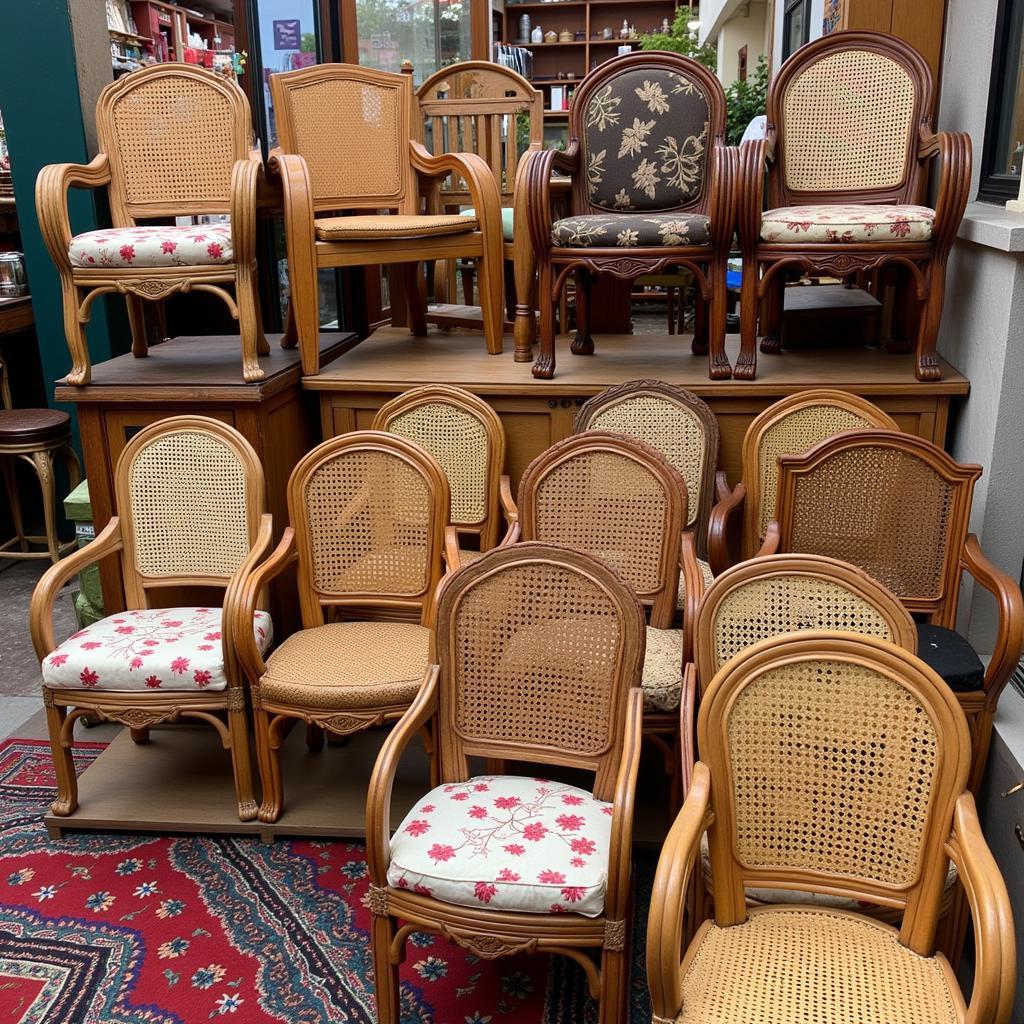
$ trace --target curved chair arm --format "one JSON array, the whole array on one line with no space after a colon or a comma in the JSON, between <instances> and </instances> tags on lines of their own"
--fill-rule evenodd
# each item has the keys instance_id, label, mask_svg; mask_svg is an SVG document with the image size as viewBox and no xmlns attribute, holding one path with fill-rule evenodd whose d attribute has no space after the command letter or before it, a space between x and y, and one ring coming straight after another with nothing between
<instances>
[{"instance_id":1,"label":"curved chair arm","mask_svg":"<svg viewBox=\"0 0 1024 1024\"><path fill-rule=\"evenodd\" d=\"M711 200L709 206L712 242L717 251L727 251L731 245L736 222L740 165L740 151L738 147L726 146L723 139L717 138L712 148Z\"/></svg>"},{"instance_id":2,"label":"curved chair arm","mask_svg":"<svg viewBox=\"0 0 1024 1024\"><path fill-rule=\"evenodd\" d=\"M614 790L607 889L604 911L605 917L611 920L625 920L629 899L636 783L639 768L642 743L643 711L643 692L638 686L629 690L622 753Z\"/></svg>"},{"instance_id":3,"label":"curved chair arm","mask_svg":"<svg viewBox=\"0 0 1024 1024\"><path fill-rule=\"evenodd\" d=\"M954 861L971 911L975 943L975 965L973 989L964 1024L1009 1024L1013 1007L1016 969L1015 940L1012 910L1004 879L982 833L973 796L965 792L958 798L954 810L952 835L945 847L946 854Z\"/></svg>"},{"instance_id":4,"label":"curved chair arm","mask_svg":"<svg viewBox=\"0 0 1024 1024\"><path fill-rule=\"evenodd\" d=\"M36 208L42 234L50 257L59 269L70 270L69 247L72 238L67 201L69 187L74 186L96 189L109 184L111 178L108 157L101 152L87 165L65 163L44 166L37 176L35 190Z\"/></svg>"},{"instance_id":5,"label":"curved chair arm","mask_svg":"<svg viewBox=\"0 0 1024 1024\"><path fill-rule=\"evenodd\" d=\"M919 150L919 160L938 158L938 177L936 189L935 216L933 227L933 238L938 249L947 251L952 245L964 213L969 194L972 169L972 144L969 134L962 132L942 132L926 134L922 131L922 143Z\"/></svg>"},{"instance_id":6,"label":"curved chair arm","mask_svg":"<svg viewBox=\"0 0 1024 1024\"><path fill-rule=\"evenodd\" d=\"M551 245L551 176L556 171L573 176L579 169L579 143L573 139L566 151L544 150L529 160L528 172L517 178L516 187L525 191L528 232L533 247L536 252L547 251Z\"/></svg>"},{"instance_id":7,"label":"curved chair arm","mask_svg":"<svg viewBox=\"0 0 1024 1024\"><path fill-rule=\"evenodd\" d=\"M1018 584L1007 574L994 565L984 554L975 534L967 537L961 557L961 567L979 584L993 595L998 605L999 621L996 644L985 674L984 686L987 704L994 709L1003 688L1018 664L1024 644L1024 597Z\"/></svg>"},{"instance_id":8,"label":"curved chair arm","mask_svg":"<svg viewBox=\"0 0 1024 1024\"><path fill-rule=\"evenodd\" d=\"M386 886L387 871L390 861L390 812L393 787L398 765L405 748L436 712L439 671L439 666L434 664L429 667L415 699L394 728L388 734L377 757L369 783L366 810L366 853L371 885Z\"/></svg>"},{"instance_id":9,"label":"curved chair arm","mask_svg":"<svg viewBox=\"0 0 1024 1024\"><path fill-rule=\"evenodd\" d=\"M683 624L683 653L684 663L692 659L696 622L699 605L705 590L704 577L697 560L696 541L692 531L684 531L681 538L680 567L684 593Z\"/></svg>"},{"instance_id":10,"label":"curved chair arm","mask_svg":"<svg viewBox=\"0 0 1024 1024\"><path fill-rule=\"evenodd\" d=\"M761 548L756 552L755 557L760 557L778 554L781 542L781 535L779 523L775 520L771 520L768 524Z\"/></svg>"},{"instance_id":11,"label":"curved chair arm","mask_svg":"<svg viewBox=\"0 0 1024 1024\"><path fill-rule=\"evenodd\" d=\"M506 538L510 535L513 529L519 522L519 511L512 492L510 479L507 474L503 474L500 479L499 490L499 495L505 520L509 528Z\"/></svg>"},{"instance_id":12,"label":"curved chair arm","mask_svg":"<svg viewBox=\"0 0 1024 1024\"><path fill-rule=\"evenodd\" d=\"M230 226L235 263L245 265L253 263L256 258L256 203L263 173L262 160L250 159L236 161L232 169L230 204Z\"/></svg>"},{"instance_id":13,"label":"curved chair arm","mask_svg":"<svg viewBox=\"0 0 1024 1024\"><path fill-rule=\"evenodd\" d=\"M252 636L253 615L257 607L265 604L265 591L257 592L247 621L239 607L248 578L266 556L273 542L273 520L270 513L262 513L256 536L248 554L229 582L225 592L222 609L222 641L229 660L238 658L235 638L236 628L241 636ZM229 685L240 685L241 680L236 673L229 672ZM244 627L248 620L248 629Z\"/></svg>"},{"instance_id":14,"label":"curved chair arm","mask_svg":"<svg viewBox=\"0 0 1024 1024\"><path fill-rule=\"evenodd\" d=\"M448 573L453 573L458 571L461 567L460 549L458 535L456 528L451 525L444 526L444 556Z\"/></svg>"},{"instance_id":15,"label":"curved chair arm","mask_svg":"<svg viewBox=\"0 0 1024 1024\"><path fill-rule=\"evenodd\" d=\"M694 765L690 785L682 808L668 834L659 858L651 895L647 937L646 960L653 1021L674 1022L682 1009L681 965L683 957L684 921L690 876L699 853L701 837L713 820L710 810L710 771L701 761Z\"/></svg>"},{"instance_id":16,"label":"curved chair arm","mask_svg":"<svg viewBox=\"0 0 1024 1024\"><path fill-rule=\"evenodd\" d=\"M712 573L716 576L725 571L731 564L728 540L733 516L742 508L746 494L746 486L741 480L731 492L728 488L727 478L724 472L719 472L716 476L716 491L717 501L710 512L708 530L708 558Z\"/></svg>"},{"instance_id":17,"label":"curved chair arm","mask_svg":"<svg viewBox=\"0 0 1024 1024\"><path fill-rule=\"evenodd\" d=\"M680 752L681 756L680 775L680 789L684 798L689 791L696 758L697 675L696 665L691 661L685 664L683 670L683 681L680 704Z\"/></svg>"},{"instance_id":18,"label":"curved chair arm","mask_svg":"<svg viewBox=\"0 0 1024 1024\"><path fill-rule=\"evenodd\" d=\"M765 177L769 164L774 156L770 139L749 140L741 146L738 160L737 203L736 223L741 252L746 256L752 256L759 242L764 205Z\"/></svg>"},{"instance_id":19,"label":"curved chair arm","mask_svg":"<svg viewBox=\"0 0 1024 1024\"><path fill-rule=\"evenodd\" d=\"M53 632L53 609L57 595L66 582L85 568L122 549L123 545L119 517L111 517L107 525L91 542L52 565L39 580L31 597L29 613L29 626L34 648L40 662L56 648Z\"/></svg>"}]
</instances>

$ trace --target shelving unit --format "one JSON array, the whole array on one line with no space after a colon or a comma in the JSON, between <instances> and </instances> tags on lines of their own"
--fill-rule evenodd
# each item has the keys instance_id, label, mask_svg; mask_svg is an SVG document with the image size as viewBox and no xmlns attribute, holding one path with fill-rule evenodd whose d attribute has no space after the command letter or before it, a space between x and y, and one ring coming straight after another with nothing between
<instances>
[{"instance_id":1,"label":"shelving unit","mask_svg":"<svg viewBox=\"0 0 1024 1024\"><path fill-rule=\"evenodd\" d=\"M215 54L232 54L234 50L234 25L220 18L158 0L131 0L129 7L137 32L131 32L122 27L108 26L113 60L145 63L175 61L188 62L213 67ZM200 36L204 45L200 47L190 45L191 36ZM128 23L127 11L121 21Z\"/></svg>"}]
</instances>

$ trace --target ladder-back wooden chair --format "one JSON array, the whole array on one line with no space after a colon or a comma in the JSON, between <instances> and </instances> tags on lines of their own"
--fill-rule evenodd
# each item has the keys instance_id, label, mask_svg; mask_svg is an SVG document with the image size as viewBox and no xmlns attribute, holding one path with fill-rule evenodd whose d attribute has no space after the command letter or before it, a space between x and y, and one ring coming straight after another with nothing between
<instances>
[{"instance_id":1,"label":"ladder-back wooden chair","mask_svg":"<svg viewBox=\"0 0 1024 1024\"><path fill-rule=\"evenodd\" d=\"M94 299L107 292L126 296L134 356L148 354L144 302L159 302L179 292L207 291L222 299L240 326L244 380L257 381L265 377L256 356L270 354L261 321L256 274L256 191L264 169L259 151L253 148L251 111L244 92L236 83L203 68L177 63L162 63L133 72L104 87L97 102L96 119L99 153L88 165L59 164L43 167L36 181L36 204L43 238L61 279L65 332L73 363L67 384L89 384L91 368L85 333ZM71 235L67 193L71 186L106 189L113 227ZM229 213L231 223L182 226L150 223L178 217Z\"/></svg>"},{"instance_id":2,"label":"ladder-back wooden chair","mask_svg":"<svg viewBox=\"0 0 1024 1024\"><path fill-rule=\"evenodd\" d=\"M216 420L195 416L165 418L143 429L128 442L116 464L114 490L117 513L91 543L51 567L36 587L30 606L30 631L42 668L44 701L59 790L50 812L59 816L71 815L77 807L77 786L72 754L74 723L87 713L130 727L137 742L148 740L150 726L192 718L213 724L231 757L240 820L256 818L244 682L235 658L234 629L243 628L255 650L266 651L273 637L261 587L254 588L246 619L236 617L233 600L272 544L270 515L266 513L263 470L253 449L236 430ZM52 617L54 603L62 586L88 565L115 554L119 557L127 607L83 628L59 645L54 642ZM160 607L167 589L196 588L205 598L211 589L224 591L224 606Z\"/></svg>"},{"instance_id":3,"label":"ladder-back wooden chair","mask_svg":"<svg viewBox=\"0 0 1024 1024\"><path fill-rule=\"evenodd\" d=\"M583 967L601 1024L624 1021L629 990L629 895L633 808L641 742L642 696L638 688L644 647L644 616L635 596L614 569L584 554L554 544L521 544L492 551L451 578L441 593L437 624L437 660L411 708L385 742L372 774L367 805L367 852L378 1024L399 1024L399 968L406 940L414 930L437 933L486 961L506 955L549 951L569 956ZM403 748L430 722L438 738L439 785L421 798L391 835L390 797ZM593 774L593 787L502 774L471 776L470 757L532 765L578 769Z\"/></svg>"},{"instance_id":4,"label":"ladder-back wooden chair","mask_svg":"<svg viewBox=\"0 0 1024 1024\"><path fill-rule=\"evenodd\" d=\"M397 435L375 431L356 431L330 439L308 453L294 468L287 487L290 525L272 556L260 567L242 595L237 616L243 622L259 588L294 562L298 563L297 586L303 628L286 639L268 658L245 637L238 645L239 658L250 683L263 794L259 820L270 823L278 819L285 801L280 766L280 744L297 720L336 735L346 735L400 719L417 694L429 661L436 593L442 574L442 551L450 507L449 486L439 463L425 449Z\"/></svg>"},{"instance_id":5,"label":"ladder-back wooden chair","mask_svg":"<svg viewBox=\"0 0 1024 1024\"><path fill-rule=\"evenodd\" d=\"M1015 960L1010 896L983 837L967 782L971 757L970 738L962 711L941 679L913 655L882 639L816 631L767 639L727 663L714 678L701 705L698 724L700 755L685 802L661 853L650 901L646 962L655 1023L770 1021L775 1024L853 1020L867 1024L1008 1024L1013 1003ZM978 956L969 1008L948 960L935 950L936 923L950 859L957 867L973 917ZM837 895L903 912L899 928L851 910L792 903L748 909L745 892L752 886ZM685 894L706 831L713 868L714 919L703 923L690 943L684 941Z\"/></svg>"}]
</instances>

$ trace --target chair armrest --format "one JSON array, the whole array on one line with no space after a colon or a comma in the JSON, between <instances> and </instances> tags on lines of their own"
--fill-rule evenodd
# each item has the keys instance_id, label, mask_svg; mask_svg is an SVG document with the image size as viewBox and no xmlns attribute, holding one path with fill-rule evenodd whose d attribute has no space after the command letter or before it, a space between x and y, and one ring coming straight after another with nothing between
<instances>
[{"instance_id":1,"label":"chair armrest","mask_svg":"<svg viewBox=\"0 0 1024 1024\"><path fill-rule=\"evenodd\" d=\"M58 594L66 582L85 568L122 549L123 545L119 517L111 517L107 525L91 542L52 565L39 580L31 597L29 613L29 626L34 648L40 662L56 648L53 632L53 608Z\"/></svg>"},{"instance_id":2,"label":"chair armrest","mask_svg":"<svg viewBox=\"0 0 1024 1024\"><path fill-rule=\"evenodd\" d=\"M262 603L263 592L254 592L252 605L242 608L242 602L246 583L252 573L266 556L273 542L273 521L270 513L262 513L256 536L250 551L229 582L225 592L222 610L222 642L229 661L237 660L236 629L240 637L245 636L252 640L253 626L253 616L257 607ZM241 681L235 673L229 671L228 678L231 685Z\"/></svg>"},{"instance_id":3,"label":"chair armrest","mask_svg":"<svg viewBox=\"0 0 1024 1024\"><path fill-rule=\"evenodd\" d=\"M720 136L714 142L712 150L709 214L711 221L711 234L714 247L721 252L730 249L736 222L740 165L740 148L726 145Z\"/></svg>"},{"instance_id":4,"label":"chair armrest","mask_svg":"<svg viewBox=\"0 0 1024 1024\"><path fill-rule=\"evenodd\" d=\"M680 709L680 743L681 761L680 788L684 799L689 790L696 758L697 675L695 664L691 660L684 665Z\"/></svg>"},{"instance_id":5,"label":"chair armrest","mask_svg":"<svg viewBox=\"0 0 1024 1024\"><path fill-rule=\"evenodd\" d=\"M988 705L993 708L998 701L1001 691L1017 666L1024 644L1024 597L1018 584L1007 574L994 565L984 554L975 534L967 537L961 557L961 566L979 584L993 595L998 605L998 629L995 646L985 674L984 688Z\"/></svg>"},{"instance_id":6,"label":"chair armrest","mask_svg":"<svg viewBox=\"0 0 1024 1024\"><path fill-rule=\"evenodd\" d=\"M774 155L772 141L766 138L746 142L741 146L738 161L737 202L737 213L736 220L741 252L752 256L759 242L764 201L765 175Z\"/></svg>"},{"instance_id":7,"label":"chair armrest","mask_svg":"<svg viewBox=\"0 0 1024 1024\"><path fill-rule=\"evenodd\" d=\"M704 592L704 576L698 563L695 538L692 531L684 531L681 540L680 567L684 589L683 628L683 653L684 663L693 658L693 644L698 608Z\"/></svg>"},{"instance_id":8,"label":"chair armrest","mask_svg":"<svg viewBox=\"0 0 1024 1024\"><path fill-rule=\"evenodd\" d=\"M710 808L710 771L701 761L693 766L692 778L683 806L669 832L660 854L651 895L648 922L646 958L652 1013L655 1020L674 1021L682 1010L681 965L683 956L684 920L689 881L700 847L701 837L713 820Z\"/></svg>"},{"instance_id":9,"label":"chair armrest","mask_svg":"<svg viewBox=\"0 0 1024 1024\"><path fill-rule=\"evenodd\" d=\"M932 132L928 129L922 129L918 159L923 160L938 158L938 179L936 184L935 219L933 227L933 238L938 249L947 251L952 245L964 213L969 194L972 168L972 144L969 134L962 132Z\"/></svg>"},{"instance_id":10,"label":"chair armrest","mask_svg":"<svg viewBox=\"0 0 1024 1024\"><path fill-rule=\"evenodd\" d=\"M776 520L772 520L768 524L761 548L756 553L755 557L762 557L777 554L779 551L781 540L780 526Z\"/></svg>"},{"instance_id":11,"label":"chair armrest","mask_svg":"<svg viewBox=\"0 0 1024 1024\"><path fill-rule=\"evenodd\" d=\"M573 139L566 151L544 150L530 159L527 172L517 177L516 190L524 194L527 217L527 227L531 244L536 252L547 251L551 245L551 176L556 171L572 176L579 171L580 150L578 142ZM522 208L517 200L516 209Z\"/></svg>"},{"instance_id":12,"label":"chair armrest","mask_svg":"<svg viewBox=\"0 0 1024 1024\"><path fill-rule=\"evenodd\" d=\"M107 185L111 181L109 163L106 154L100 153L87 165L65 163L44 166L37 176L35 190L36 209L41 231L50 257L60 269L71 270L71 265L68 252L72 237L67 201L68 189L73 186L95 189Z\"/></svg>"},{"instance_id":13,"label":"chair armrest","mask_svg":"<svg viewBox=\"0 0 1024 1024\"><path fill-rule=\"evenodd\" d=\"M629 901L635 793L642 746L643 694L639 687L632 687L628 694L622 755L614 789L605 916L611 920L624 920Z\"/></svg>"},{"instance_id":14,"label":"chair armrest","mask_svg":"<svg viewBox=\"0 0 1024 1024\"><path fill-rule=\"evenodd\" d=\"M387 871L390 861L390 810L395 775L404 749L436 711L439 671L439 665L433 664L428 669L423 682L413 702L383 743L374 766L369 784L366 809L366 852L371 884L385 886Z\"/></svg>"},{"instance_id":15,"label":"chair armrest","mask_svg":"<svg viewBox=\"0 0 1024 1024\"><path fill-rule=\"evenodd\" d=\"M513 495L509 475L503 474L500 479L499 495L505 520L508 528L504 537L500 543L499 547L505 547L517 541L520 533L518 508Z\"/></svg>"},{"instance_id":16,"label":"chair armrest","mask_svg":"<svg viewBox=\"0 0 1024 1024\"><path fill-rule=\"evenodd\" d=\"M256 258L256 218L257 198L263 176L262 160L249 159L236 161L232 169L230 192L230 225L235 264L250 265Z\"/></svg>"},{"instance_id":17,"label":"chair armrest","mask_svg":"<svg viewBox=\"0 0 1024 1024\"><path fill-rule=\"evenodd\" d=\"M457 530L454 526L448 525L444 527L444 556L448 573L453 573L458 571L461 567L460 547Z\"/></svg>"},{"instance_id":18,"label":"chair armrest","mask_svg":"<svg viewBox=\"0 0 1024 1024\"><path fill-rule=\"evenodd\" d=\"M975 944L975 964L973 989L964 1024L1009 1024L1013 1007L1016 969L1014 924L1009 895L1003 877L982 833L973 796L965 792L958 799L954 809L952 834L944 850L957 866L959 879L964 889L971 912Z\"/></svg>"},{"instance_id":19,"label":"chair armrest","mask_svg":"<svg viewBox=\"0 0 1024 1024\"><path fill-rule=\"evenodd\" d=\"M719 472L716 476L717 501L710 512L708 530L708 555L712 573L716 576L725 571L730 565L729 538L733 516L742 508L746 493L746 486L742 481L730 492L725 472Z\"/></svg>"}]
</instances>

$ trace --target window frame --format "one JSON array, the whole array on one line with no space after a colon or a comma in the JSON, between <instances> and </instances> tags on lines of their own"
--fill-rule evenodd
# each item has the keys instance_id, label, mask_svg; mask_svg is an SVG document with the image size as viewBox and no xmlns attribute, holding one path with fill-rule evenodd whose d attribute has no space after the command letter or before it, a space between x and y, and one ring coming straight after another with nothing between
<instances>
[{"instance_id":1,"label":"window frame","mask_svg":"<svg viewBox=\"0 0 1024 1024\"><path fill-rule=\"evenodd\" d=\"M977 199L981 202L1003 205L1007 200L1019 198L1022 178L996 170L998 154L1000 120L1007 102L1013 104L1013 94L1004 88L1008 71L1016 67L1021 58L1020 50L1011 54L1011 28L1016 18L1024 26L1024 0L1000 0L997 11L991 76L988 95L988 102ZM1024 29L1017 44L1024 49Z\"/></svg>"},{"instance_id":2,"label":"window frame","mask_svg":"<svg viewBox=\"0 0 1024 1024\"><path fill-rule=\"evenodd\" d=\"M783 5L782 28L782 61L786 60L802 46L807 44L810 40L810 26L812 10L811 0L785 0ZM803 39L799 46L789 50L789 35L788 26L790 17L797 8L802 8L804 17L803 26Z\"/></svg>"}]
</instances>

